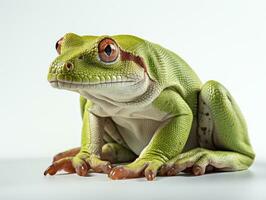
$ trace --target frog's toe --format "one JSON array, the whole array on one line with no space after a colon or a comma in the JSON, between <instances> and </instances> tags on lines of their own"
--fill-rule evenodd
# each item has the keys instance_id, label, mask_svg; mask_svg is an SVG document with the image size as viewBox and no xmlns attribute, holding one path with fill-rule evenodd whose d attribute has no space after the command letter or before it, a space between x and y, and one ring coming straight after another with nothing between
<instances>
[{"instance_id":1,"label":"frog's toe","mask_svg":"<svg viewBox=\"0 0 266 200\"><path fill-rule=\"evenodd\" d=\"M150 181L154 180L157 174L157 170L147 169L146 168L144 174L147 180Z\"/></svg>"},{"instance_id":2,"label":"frog's toe","mask_svg":"<svg viewBox=\"0 0 266 200\"><path fill-rule=\"evenodd\" d=\"M112 166L110 162L108 161L104 161L97 157L98 156L93 155L91 156L90 157L86 159L86 161L90 166L93 170L94 171L98 173L104 173L109 174L112 168Z\"/></svg>"},{"instance_id":3,"label":"frog's toe","mask_svg":"<svg viewBox=\"0 0 266 200\"><path fill-rule=\"evenodd\" d=\"M174 176L181 172L186 172L191 173L197 176L202 175L213 170L213 167L211 167L211 160L212 160L208 151L200 148L198 148L191 151L181 154L167 163L160 169L160 173L159 174L163 176Z\"/></svg>"},{"instance_id":4,"label":"frog's toe","mask_svg":"<svg viewBox=\"0 0 266 200\"><path fill-rule=\"evenodd\" d=\"M67 157L73 157L77 155L80 151L80 147L75 147L77 148L70 149L66 151L62 152L61 152L57 154L53 157L53 162L54 162Z\"/></svg>"},{"instance_id":5,"label":"frog's toe","mask_svg":"<svg viewBox=\"0 0 266 200\"><path fill-rule=\"evenodd\" d=\"M167 163L163 165L160 170L159 173L160 176L166 176L168 171L169 171L174 163L169 164L171 163Z\"/></svg>"},{"instance_id":6,"label":"frog's toe","mask_svg":"<svg viewBox=\"0 0 266 200\"><path fill-rule=\"evenodd\" d=\"M82 159L77 156L75 156L74 158L73 156L72 163L73 167L75 168L75 172L80 176L87 176L90 166L86 163L86 161Z\"/></svg>"},{"instance_id":7,"label":"frog's toe","mask_svg":"<svg viewBox=\"0 0 266 200\"><path fill-rule=\"evenodd\" d=\"M89 166L87 165L85 161L77 157L66 157L55 161L45 170L44 174L45 176L49 174L50 176L54 175L58 172L62 170L63 170L69 173L76 173L81 176L86 176L89 170Z\"/></svg>"},{"instance_id":8,"label":"frog's toe","mask_svg":"<svg viewBox=\"0 0 266 200\"><path fill-rule=\"evenodd\" d=\"M130 178L135 178L140 177L140 172L136 170L132 170L124 166L116 166L118 167L114 167L111 171L110 170L109 177L114 180Z\"/></svg>"},{"instance_id":9,"label":"frog's toe","mask_svg":"<svg viewBox=\"0 0 266 200\"><path fill-rule=\"evenodd\" d=\"M135 161L134 162L124 166L118 166L113 168L109 174L109 176L110 178L115 180L119 179L136 178L142 177L145 176L147 180L154 180L157 174L159 168L161 167L162 163L163 162L155 161L150 161L139 159Z\"/></svg>"},{"instance_id":10,"label":"frog's toe","mask_svg":"<svg viewBox=\"0 0 266 200\"><path fill-rule=\"evenodd\" d=\"M54 162L45 170L44 175L46 176L47 174L51 175L51 176L56 174L58 172L62 170L63 170L69 173L73 173L77 172L79 174L84 174L84 169L86 169L86 167L79 167L79 165L76 165L76 167L74 167L72 161L72 157L67 157L58 160Z\"/></svg>"},{"instance_id":11,"label":"frog's toe","mask_svg":"<svg viewBox=\"0 0 266 200\"><path fill-rule=\"evenodd\" d=\"M143 177L143 174L145 166L144 164L142 167L138 168L131 168L127 166L118 166L113 168L109 174L109 177L114 180L122 179L126 179L135 178Z\"/></svg>"}]
</instances>

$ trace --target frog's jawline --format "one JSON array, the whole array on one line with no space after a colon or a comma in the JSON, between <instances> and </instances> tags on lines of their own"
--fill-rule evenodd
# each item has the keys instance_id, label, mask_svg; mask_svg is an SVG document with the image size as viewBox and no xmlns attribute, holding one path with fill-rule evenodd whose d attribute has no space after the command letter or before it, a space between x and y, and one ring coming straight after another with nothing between
<instances>
[{"instance_id":1,"label":"frog's jawline","mask_svg":"<svg viewBox=\"0 0 266 200\"><path fill-rule=\"evenodd\" d=\"M71 86L75 86L72 88L86 88L87 86L91 87L99 85L107 85L105 86L109 85L111 86L115 84L132 83L137 83L141 80L133 81L134 80L130 81L121 81L113 82L97 83L79 83L75 82L58 80L53 80L55 81L50 81L50 83L51 85L56 87L60 85L61 83L64 87L68 86L66 87L70 86L71 89Z\"/></svg>"}]
</instances>

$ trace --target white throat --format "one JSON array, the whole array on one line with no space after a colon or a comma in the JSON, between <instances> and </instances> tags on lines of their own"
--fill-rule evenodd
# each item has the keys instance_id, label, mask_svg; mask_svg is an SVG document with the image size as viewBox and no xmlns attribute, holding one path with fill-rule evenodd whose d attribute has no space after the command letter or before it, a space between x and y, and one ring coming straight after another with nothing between
<instances>
[{"instance_id":1,"label":"white throat","mask_svg":"<svg viewBox=\"0 0 266 200\"><path fill-rule=\"evenodd\" d=\"M121 107L146 105L152 102L160 93L159 86L155 82L151 81L146 74L143 79L135 83L124 83L114 84L109 87L93 88L79 89L80 96L81 95L102 107L103 108L106 106L117 106Z\"/></svg>"}]
</instances>

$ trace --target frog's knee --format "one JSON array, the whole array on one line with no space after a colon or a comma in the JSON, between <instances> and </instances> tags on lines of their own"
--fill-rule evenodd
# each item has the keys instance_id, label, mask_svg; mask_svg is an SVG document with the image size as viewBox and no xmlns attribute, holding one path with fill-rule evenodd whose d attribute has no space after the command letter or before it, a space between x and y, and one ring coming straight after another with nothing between
<instances>
[{"instance_id":1,"label":"frog's knee","mask_svg":"<svg viewBox=\"0 0 266 200\"><path fill-rule=\"evenodd\" d=\"M216 96L224 95L225 89L223 85L218 82L214 80L210 80L208 81L203 85L201 90L201 94L209 98Z\"/></svg>"},{"instance_id":2,"label":"frog's knee","mask_svg":"<svg viewBox=\"0 0 266 200\"><path fill-rule=\"evenodd\" d=\"M214 80L209 80L203 85L201 91L200 96L204 103L212 107L221 106L223 106L220 104L227 104L229 101L229 104L232 100L232 98L230 94L224 86L220 83Z\"/></svg>"}]
</instances>

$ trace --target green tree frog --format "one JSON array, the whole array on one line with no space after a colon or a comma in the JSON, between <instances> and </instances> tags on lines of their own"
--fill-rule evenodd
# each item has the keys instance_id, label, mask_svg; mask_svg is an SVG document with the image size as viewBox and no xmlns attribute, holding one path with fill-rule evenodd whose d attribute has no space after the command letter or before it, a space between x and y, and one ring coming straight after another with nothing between
<instances>
[{"instance_id":1,"label":"green tree frog","mask_svg":"<svg viewBox=\"0 0 266 200\"><path fill-rule=\"evenodd\" d=\"M215 171L234 171L247 169L253 162L255 155L249 141L246 122L235 100L226 88L217 81L211 80L203 84L196 74L184 60L171 51L166 49L161 46L132 35L98 36L80 36L72 33L68 33L56 43L56 49L59 55L49 67L48 80L53 87L78 93L80 97L80 105L82 120L81 146L55 155L53 162L43 174L55 175L60 170L85 176L91 171L105 173L112 179L120 179L144 177L148 180L153 180L157 175L166 176L174 176L181 172L188 172L198 176Z\"/></svg>"}]
</instances>

